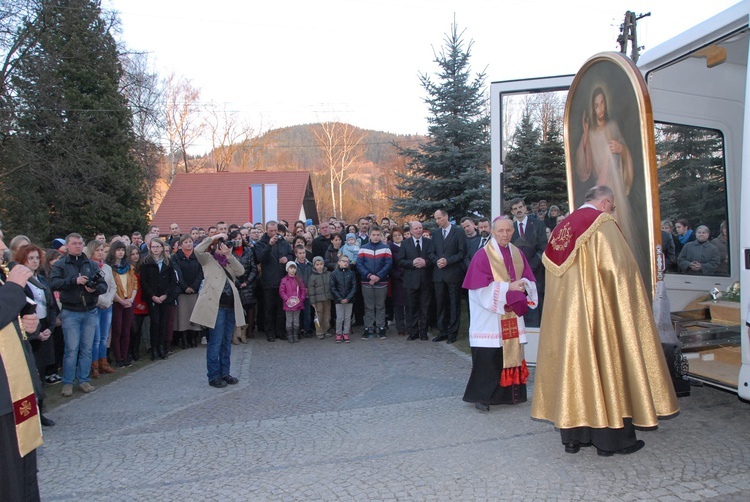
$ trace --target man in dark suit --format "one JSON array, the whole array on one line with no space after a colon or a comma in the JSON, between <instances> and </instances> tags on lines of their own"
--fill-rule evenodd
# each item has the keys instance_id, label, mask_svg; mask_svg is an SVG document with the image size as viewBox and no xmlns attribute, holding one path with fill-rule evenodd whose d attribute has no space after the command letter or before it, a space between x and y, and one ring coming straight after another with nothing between
<instances>
[{"instance_id":1,"label":"man in dark suit","mask_svg":"<svg viewBox=\"0 0 750 502\"><path fill-rule=\"evenodd\" d=\"M459 327L461 298L461 286L464 278L465 270L464 260L467 252L467 245L465 231L451 224L447 212L443 210L437 210L434 215L438 227L432 234L432 248L428 258L434 263L433 274L439 335L432 340L436 342L445 341L452 343L456 341Z\"/></svg>"},{"instance_id":2,"label":"man in dark suit","mask_svg":"<svg viewBox=\"0 0 750 502\"><path fill-rule=\"evenodd\" d=\"M422 238L423 230L422 224L418 221L412 221L409 227L411 236L403 241L397 257L398 263L403 272L402 279L403 286L406 292L408 309L410 314L410 324L407 329L409 335L407 340L428 340L428 331L427 316L430 305L433 285L432 280L432 270L433 264L429 258L432 243L431 239Z\"/></svg>"},{"instance_id":3,"label":"man in dark suit","mask_svg":"<svg viewBox=\"0 0 750 502\"><path fill-rule=\"evenodd\" d=\"M471 217L467 216L461 219L460 224L465 233L467 242L467 254L464 260L466 270L467 269L474 254L479 248L480 235L477 231L476 222Z\"/></svg>"},{"instance_id":4,"label":"man in dark suit","mask_svg":"<svg viewBox=\"0 0 750 502\"><path fill-rule=\"evenodd\" d=\"M531 309L524 318L527 327L539 327L543 304L545 271L542 262L542 255L547 245L546 225L543 220L528 217L524 200L520 197L510 200L511 211L514 217L514 232L511 242L523 252L534 274L536 280L539 303L536 309Z\"/></svg>"}]
</instances>

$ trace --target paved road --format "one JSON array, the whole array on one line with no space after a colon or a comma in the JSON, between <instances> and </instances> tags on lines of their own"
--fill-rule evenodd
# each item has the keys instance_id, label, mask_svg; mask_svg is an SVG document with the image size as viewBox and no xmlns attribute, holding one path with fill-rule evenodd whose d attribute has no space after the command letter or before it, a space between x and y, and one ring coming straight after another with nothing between
<instances>
[{"instance_id":1,"label":"paved road","mask_svg":"<svg viewBox=\"0 0 750 502\"><path fill-rule=\"evenodd\" d=\"M208 387L205 374L205 347L186 350L122 378L92 393L65 402L48 413L59 425L45 429L45 444L39 455L42 500L139 500L216 501L280 500L747 500L750 492L750 407L730 394L708 388L694 388L693 396L681 399L683 413L654 432L641 433L647 448L631 456L600 457L589 447L575 455L565 454L553 426L529 419L530 403L509 407L496 407L484 414L460 400L470 369L469 357L443 343L410 342L394 336L385 341L371 340L338 345L330 341L305 340L299 344L256 342L234 348L233 368L241 383L221 390Z\"/></svg>"}]
</instances>

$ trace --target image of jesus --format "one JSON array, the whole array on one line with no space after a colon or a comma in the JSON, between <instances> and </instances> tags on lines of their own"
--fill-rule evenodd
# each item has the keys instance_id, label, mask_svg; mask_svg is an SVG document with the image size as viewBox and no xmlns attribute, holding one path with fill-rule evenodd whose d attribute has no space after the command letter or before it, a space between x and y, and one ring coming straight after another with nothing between
<instances>
[{"instance_id":1,"label":"image of jesus","mask_svg":"<svg viewBox=\"0 0 750 502\"><path fill-rule=\"evenodd\" d=\"M582 118L583 133L575 153L574 162L575 171L581 182L586 182L593 176L595 186L605 185L611 187L615 198L614 216L628 242L634 243L639 242L630 202L628 198L634 180L634 170L632 156L617 123L609 118L607 97L602 87L596 87L592 94L590 111L584 110ZM644 259L643 253L633 250L637 260L640 264Z\"/></svg>"}]
</instances>

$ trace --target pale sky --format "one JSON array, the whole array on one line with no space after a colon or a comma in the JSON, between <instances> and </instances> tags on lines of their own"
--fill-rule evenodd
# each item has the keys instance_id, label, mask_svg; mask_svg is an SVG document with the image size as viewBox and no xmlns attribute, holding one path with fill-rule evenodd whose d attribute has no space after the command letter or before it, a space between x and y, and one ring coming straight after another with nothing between
<instances>
[{"instance_id":1,"label":"pale sky","mask_svg":"<svg viewBox=\"0 0 750 502\"><path fill-rule=\"evenodd\" d=\"M731 6L736 0L478 0L292 0L259 2L255 0L103 0L103 7L118 10L122 21L122 37L129 49L149 52L156 70L164 77L171 72L187 77L202 90L202 101L240 112L251 123L262 130L327 120L341 120L363 128L406 134L426 134L428 113L418 75L436 73L433 49L439 50L455 16L466 41L473 40L471 65L474 72L486 70L487 82L575 73L588 57L603 50L618 50L616 38L626 10L652 14L638 23L639 44L649 49Z\"/></svg>"}]
</instances>

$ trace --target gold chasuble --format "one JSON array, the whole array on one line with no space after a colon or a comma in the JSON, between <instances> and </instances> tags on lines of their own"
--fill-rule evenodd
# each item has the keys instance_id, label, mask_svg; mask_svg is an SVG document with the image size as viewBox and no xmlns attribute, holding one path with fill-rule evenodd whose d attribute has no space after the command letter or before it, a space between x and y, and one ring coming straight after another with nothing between
<instances>
[{"instance_id":1,"label":"gold chasuble","mask_svg":"<svg viewBox=\"0 0 750 502\"><path fill-rule=\"evenodd\" d=\"M560 429L580 427L622 429L624 418L631 418L635 427L656 427L659 417L674 415L679 409L656 328L650 302L636 262L620 229L611 216L590 207L584 207L575 211L554 229L542 260L546 268L546 302L542 318L531 417L552 422Z\"/></svg>"},{"instance_id":2,"label":"gold chasuble","mask_svg":"<svg viewBox=\"0 0 750 502\"><path fill-rule=\"evenodd\" d=\"M43 444L41 426L35 393L21 339L14 323L8 323L0 332L0 352L8 381L15 422L19 453L22 458Z\"/></svg>"},{"instance_id":3,"label":"gold chasuble","mask_svg":"<svg viewBox=\"0 0 750 502\"><path fill-rule=\"evenodd\" d=\"M518 316L511 310L500 316L500 333L502 338L503 356L503 369L500 380L500 385L504 387L526 383L529 373L524 356L523 347L520 342L519 335ZM490 264L494 280L498 282L511 282L507 267L513 267L517 279L523 278L524 262L519 250L513 244L508 243L508 247L512 260L512 264L506 264L501 255L493 245L484 246Z\"/></svg>"}]
</instances>

